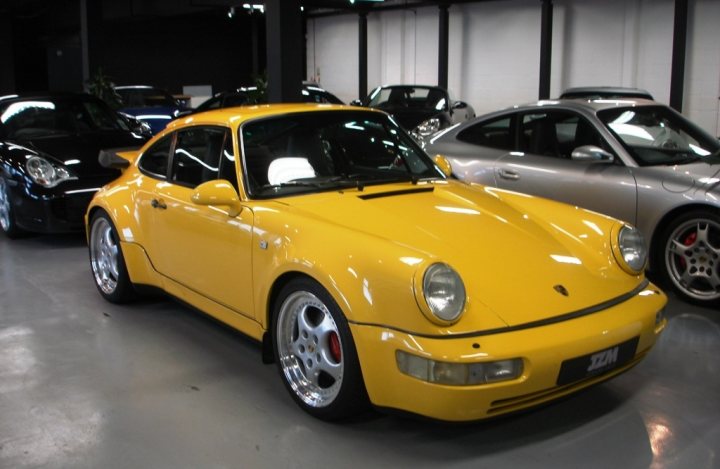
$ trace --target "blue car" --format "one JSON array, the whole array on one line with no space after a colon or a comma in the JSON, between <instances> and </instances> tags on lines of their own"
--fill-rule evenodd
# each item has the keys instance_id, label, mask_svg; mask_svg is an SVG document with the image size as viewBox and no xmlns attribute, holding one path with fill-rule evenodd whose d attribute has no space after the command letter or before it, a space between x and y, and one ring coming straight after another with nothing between
<instances>
[{"instance_id":1,"label":"blue car","mask_svg":"<svg viewBox=\"0 0 720 469\"><path fill-rule=\"evenodd\" d=\"M181 103L177 100L165 90L150 86L119 86L114 88L123 102L123 106L118 112L126 114L148 124L153 134L157 133L164 129L168 123L179 115L180 111L184 109Z\"/></svg>"}]
</instances>

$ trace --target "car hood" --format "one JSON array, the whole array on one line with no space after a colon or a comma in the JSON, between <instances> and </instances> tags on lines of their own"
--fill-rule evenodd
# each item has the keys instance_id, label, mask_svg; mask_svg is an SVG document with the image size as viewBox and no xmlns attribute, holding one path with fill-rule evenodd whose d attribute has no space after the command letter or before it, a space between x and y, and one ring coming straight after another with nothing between
<instances>
[{"instance_id":1,"label":"car hood","mask_svg":"<svg viewBox=\"0 0 720 469\"><path fill-rule=\"evenodd\" d=\"M543 199L450 181L414 185L404 184L366 187L362 192L327 193L316 196L283 199L307 218L318 219L395 244L399 253L411 248L421 260L419 270L434 262L444 262L452 266L462 277L468 293L468 310L480 315L490 310L507 325L513 326L584 310L622 296L639 286L641 280L620 270L609 252L610 232L617 221L594 213ZM463 317L464 329L472 330L483 322Z\"/></svg>"},{"instance_id":2,"label":"car hood","mask_svg":"<svg viewBox=\"0 0 720 469\"><path fill-rule=\"evenodd\" d=\"M407 130L412 130L426 120L442 113L434 109L409 109L405 107L384 107L383 111L387 112L393 116L393 117L400 126Z\"/></svg>"},{"instance_id":3,"label":"car hood","mask_svg":"<svg viewBox=\"0 0 720 469\"><path fill-rule=\"evenodd\" d=\"M117 176L117 170L105 168L99 164L98 155L101 149L133 147L140 147L147 139L139 138L129 132L119 131L110 131L108 132L92 132L35 138L31 140L17 142L24 146L36 151L44 156L48 156L60 163L64 164L79 177L111 176Z\"/></svg>"}]
</instances>

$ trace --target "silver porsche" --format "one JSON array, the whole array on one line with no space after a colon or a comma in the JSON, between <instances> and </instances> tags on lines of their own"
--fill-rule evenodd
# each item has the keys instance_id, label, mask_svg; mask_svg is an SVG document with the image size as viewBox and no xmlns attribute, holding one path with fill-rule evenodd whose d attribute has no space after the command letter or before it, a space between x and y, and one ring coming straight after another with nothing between
<instances>
[{"instance_id":1,"label":"silver porsche","mask_svg":"<svg viewBox=\"0 0 720 469\"><path fill-rule=\"evenodd\" d=\"M463 180L558 200L626 220L640 228L650 248L650 270L688 300L706 304L720 304L720 142L669 107L650 100L570 100L540 101L489 114L439 132L426 141L426 150L431 155L443 154L451 164L454 175Z\"/></svg>"}]
</instances>

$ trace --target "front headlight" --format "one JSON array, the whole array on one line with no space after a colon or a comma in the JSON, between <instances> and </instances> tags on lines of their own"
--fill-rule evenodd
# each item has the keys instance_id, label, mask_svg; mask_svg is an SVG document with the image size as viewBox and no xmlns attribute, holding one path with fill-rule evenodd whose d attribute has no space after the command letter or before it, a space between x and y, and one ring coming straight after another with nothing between
<instances>
[{"instance_id":1,"label":"front headlight","mask_svg":"<svg viewBox=\"0 0 720 469\"><path fill-rule=\"evenodd\" d=\"M456 322L464 311L466 299L466 291L463 283L457 272L448 265L443 263L436 263L429 266L424 273L422 283L422 289L424 304L427 308L421 308L430 313L429 319L444 325Z\"/></svg>"},{"instance_id":2,"label":"front headlight","mask_svg":"<svg viewBox=\"0 0 720 469\"><path fill-rule=\"evenodd\" d=\"M613 230L613 253L620 266L627 272L631 274L636 275L643 271L647 262L647 250L643 236L637 228L624 224Z\"/></svg>"},{"instance_id":3,"label":"front headlight","mask_svg":"<svg viewBox=\"0 0 720 469\"><path fill-rule=\"evenodd\" d=\"M423 122L413 129L411 133L422 138L427 137L433 134L439 130L441 122L439 118L433 117Z\"/></svg>"},{"instance_id":4,"label":"front headlight","mask_svg":"<svg viewBox=\"0 0 720 469\"><path fill-rule=\"evenodd\" d=\"M26 163L26 169L28 174L34 182L44 187L51 188L56 186L64 181L78 179L65 168L59 165L53 163L44 158L37 156L31 156Z\"/></svg>"}]
</instances>

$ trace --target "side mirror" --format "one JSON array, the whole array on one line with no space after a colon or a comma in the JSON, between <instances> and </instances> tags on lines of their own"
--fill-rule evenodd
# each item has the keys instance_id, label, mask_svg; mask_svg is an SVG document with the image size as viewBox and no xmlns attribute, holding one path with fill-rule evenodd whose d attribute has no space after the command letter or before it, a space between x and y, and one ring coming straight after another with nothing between
<instances>
[{"instance_id":1,"label":"side mirror","mask_svg":"<svg viewBox=\"0 0 720 469\"><path fill-rule=\"evenodd\" d=\"M614 156L610 153L594 145L584 145L574 149L571 155L571 159L576 161L597 162L606 162L610 163L614 161Z\"/></svg>"},{"instance_id":2,"label":"side mirror","mask_svg":"<svg viewBox=\"0 0 720 469\"><path fill-rule=\"evenodd\" d=\"M362 101L359 99L353 99L349 104L353 106L362 106Z\"/></svg>"},{"instance_id":3,"label":"side mirror","mask_svg":"<svg viewBox=\"0 0 720 469\"><path fill-rule=\"evenodd\" d=\"M191 198L192 202L198 205L208 206L212 205L229 206L228 216L234 217L240 214L242 208L238 194L232 184L226 180L221 179L206 182L197 186Z\"/></svg>"},{"instance_id":4,"label":"side mirror","mask_svg":"<svg viewBox=\"0 0 720 469\"><path fill-rule=\"evenodd\" d=\"M452 106L452 109L465 109L469 106L468 105L466 102L460 101L455 101Z\"/></svg>"},{"instance_id":5,"label":"side mirror","mask_svg":"<svg viewBox=\"0 0 720 469\"><path fill-rule=\"evenodd\" d=\"M452 177L452 167L450 163L446 157L439 154L434 157L434 162L440 169L447 178Z\"/></svg>"}]
</instances>

